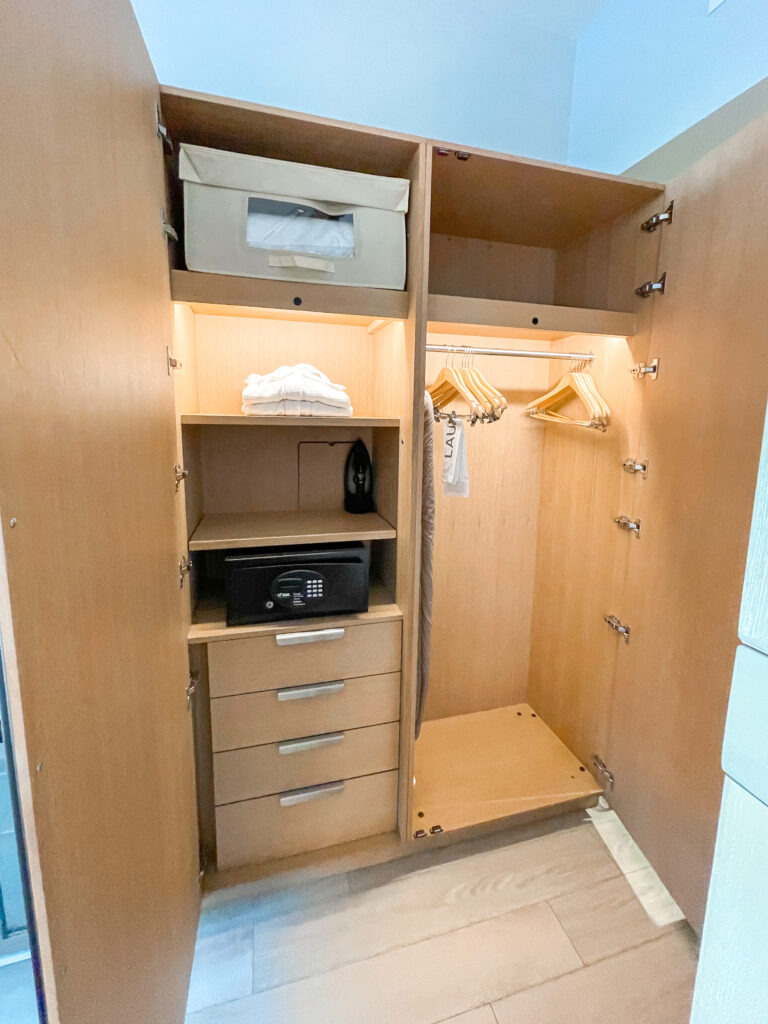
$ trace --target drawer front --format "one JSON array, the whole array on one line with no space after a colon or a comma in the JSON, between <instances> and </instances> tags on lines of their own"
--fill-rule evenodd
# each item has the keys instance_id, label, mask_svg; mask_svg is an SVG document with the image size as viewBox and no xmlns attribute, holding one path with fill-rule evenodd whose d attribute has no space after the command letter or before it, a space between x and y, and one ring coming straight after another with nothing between
<instances>
[{"instance_id":1,"label":"drawer front","mask_svg":"<svg viewBox=\"0 0 768 1024\"><path fill-rule=\"evenodd\" d=\"M401 621L392 621L335 628L331 627L210 643L208 649L210 696L215 697L262 691L335 679L400 671Z\"/></svg>"},{"instance_id":2,"label":"drawer front","mask_svg":"<svg viewBox=\"0 0 768 1024\"><path fill-rule=\"evenodd\" d=\"M400 672L345 680L340 679L321 684L307 684L303 687L288 687L256 693L214 698L210 701L213 750L217 752L261 745L284 740L397 721L400 716Z\"/></svg>"},{"instance_id":3,"label":"drawer front","mask_svg":"<svg viewBox=\"0 0 768 1024\"><path fill-rule=\"evenodd\" d=\"M399 723L394 723L331 733L256 747L218 753L214 755L214 796L217 805L240 801L294 789L393 770L398 767L399 737Z\"/></svg>"},{"instance_id":4,"label":"drawer front","mask_svg":"<svg viewBox=\"0 0 768 1024\"><path fill-rule=\"evenodd\" d=\"M219 870L288 856L394 830L397 816L397 770L331 784L311 790L294 790L287 793L229 804L216 808L217 858Z\"/></svg>"}]
</instances>

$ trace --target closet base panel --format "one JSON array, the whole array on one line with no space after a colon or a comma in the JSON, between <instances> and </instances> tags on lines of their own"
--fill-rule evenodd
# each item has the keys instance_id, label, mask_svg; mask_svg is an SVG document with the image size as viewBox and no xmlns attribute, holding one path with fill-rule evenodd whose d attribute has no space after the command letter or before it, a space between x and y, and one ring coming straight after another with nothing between
<instances>
[{"instance_id":1,"label":"closet base panel","mask_svg":"<svg viewBox=\"0 0 768 1024\"><path fill-rule=\"evenodd\" d=\"M416 745L412 828L414 833L434 829L451 832L499 819L512 820L556 814L596 803L603 791L585 766L578 760L527 703L425 722Z\"/></svg>"}]
</instances>

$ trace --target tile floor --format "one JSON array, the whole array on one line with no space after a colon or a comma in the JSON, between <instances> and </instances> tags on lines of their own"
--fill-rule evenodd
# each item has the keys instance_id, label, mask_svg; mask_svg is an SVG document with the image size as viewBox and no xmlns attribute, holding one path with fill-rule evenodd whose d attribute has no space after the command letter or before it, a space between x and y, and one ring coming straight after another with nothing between
<instances>
[{"instance_id":1,"label":"tile floor","mask_svg":"<svg viewBox=\"0 0 768 1024\"><path fill-rule=\"evenodd\" d=\"M448 1020L457 1024L687 1024L696 962L696 940L685 922L659 927L653 923L589 820L576 814L565 821L419 853L410 858L298 887L257 899L242 898L206 907L201 921L189 997L187 1024L435 1024Z\"/></svg>"}]
</instances>

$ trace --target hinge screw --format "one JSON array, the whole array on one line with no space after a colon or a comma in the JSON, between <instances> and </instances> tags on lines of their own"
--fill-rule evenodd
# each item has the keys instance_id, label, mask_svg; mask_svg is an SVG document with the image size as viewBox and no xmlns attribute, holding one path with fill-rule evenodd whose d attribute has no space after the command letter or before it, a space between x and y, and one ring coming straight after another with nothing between
<instances>
[{"instance_id":1,"label":"hinge screw","mask_svg":"<svg viewBox=\"0 0 768 1024\"><path fill-rule=\"evenodd\" d=\"M17 518L15 517L11 517L9 521L9 527L13 529L17 526Z\"/></svg>"}]
</instances>

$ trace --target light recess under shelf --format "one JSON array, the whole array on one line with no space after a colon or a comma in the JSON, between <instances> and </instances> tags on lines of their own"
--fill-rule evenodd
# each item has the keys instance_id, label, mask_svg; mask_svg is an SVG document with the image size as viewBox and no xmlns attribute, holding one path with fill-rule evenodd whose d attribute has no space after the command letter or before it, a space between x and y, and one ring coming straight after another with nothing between
<instances>
[{"instance_id":1,"label":"light recess under shelf","mask_svg":"<svg viewBox=\"0 0 768 1024\"><path fill-rule=\"evenodd\" d=\"M634 313L607 310L446 295L430 294L428 302L428 330L435 333L482 336L540 337L544 340L560 340L574 334L588 334L616 337L629 337L634 335L636 327Z\"/></svg>"},{"instance_id":2,"label":"light recess under shelf","mask_svg":"<svg viewBox=\"0 0 768 1024\"><path fill-rule=\"evenodd\" d=\"M376 513L354 514L342 511L275 511L248 513L209 513L204 515L189 541L189 549L193 551L308 544L392 539L396 537L396 529Z\"/></svg>"},{"instance_id":3,"label":"light recess under shelf","mask_svg":"<svg viewBox=\"0 0 768 1024\"><path fill-rule=\"evenodd\" d=\"M378 320L406 319L408 312L408 294L404 291L346 286L280 281L178 270L171 270L171 296L173 301L189 304L195 313L214 315L231 315L272 319L286 319L368 326Z\"/></svg>"}]
</instances>

